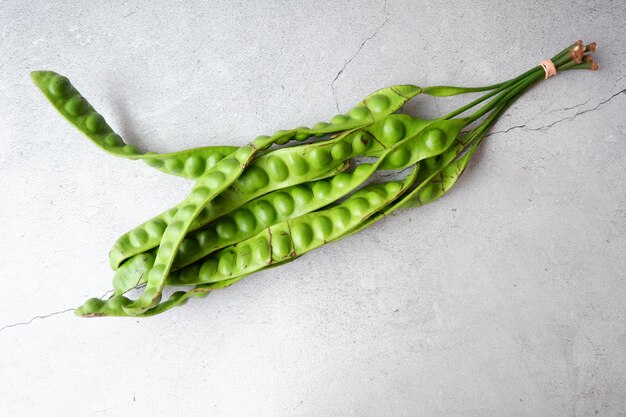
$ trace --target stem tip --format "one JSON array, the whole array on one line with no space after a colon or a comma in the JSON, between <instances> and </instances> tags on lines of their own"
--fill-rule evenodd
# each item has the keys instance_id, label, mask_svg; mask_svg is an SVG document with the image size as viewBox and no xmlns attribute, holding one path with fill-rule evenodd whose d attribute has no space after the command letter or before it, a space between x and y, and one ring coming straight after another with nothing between
<instances>
[{"instance_id":1,"label":"stem tip","mask_svg":"<svg viewBox=\"0 0 626 417\"><path fill-rule=\"evenodd\" d=\"M595 42L593 42L585 46L585 52L595 52L597 49L597 43Z\"/></svg>"}]
</instances>

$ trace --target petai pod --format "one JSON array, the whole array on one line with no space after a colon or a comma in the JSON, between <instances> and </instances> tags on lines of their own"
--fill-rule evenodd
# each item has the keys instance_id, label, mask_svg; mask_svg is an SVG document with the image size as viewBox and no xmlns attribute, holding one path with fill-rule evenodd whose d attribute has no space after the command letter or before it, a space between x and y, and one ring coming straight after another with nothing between
<instances>
[{"instance_id":1,"label":"petai pod","mask_svg":"<svg viewBox=\"0 0 626 417\"><path fill-rule=\"evenodd\" d=\"M414 135L397 141L397 133L389 134L390 129L385 129L385 121L378 122L382 127L373 130L374 136L362 130L351 131L328 141L274 150L254 160L237 181L211 204L203 208L189 230L194 230L258 196L268 192L328 175L325 170L356 156L367 155L372 149L388 153L371 169L401 169L414 164L420 160L443 152L454 140L459 130L466 124L464 119L425 121L408 116L395 119L394 126L403 126L394 130ZM178 210L176 206L122 235L113 246L109 258L111 267L115 270L128 258L157 246L164 230Z\"/></svg>"},{"instance_id":2,"label":"petai pod","mask_svg":"<svg viewBox=\"0 0 626 417\"><path fill-rule=\"evenodd\" d=\"M391 202L347 234L351 235L364 229L400 208L408 208L422 205L432 202L446 194L461 176L482 139L485 131L478 135L472 134L462 135L452 147L444 153L430 159L437 159L437 163L430 166L423 166L416 179L416 185L412 190L395 201Z\"/></svg>"},{"instance_id":3,"label":"petai pod","mask_svg":"<svg viewBox=\"0 0 626 417\"><path fill-rule=\"evenodd\" d=\"M169 297L167 301L161 303L154 307L134 316L135 317L150 317L159 314L174 307L183 305L191 298L202 298L208 296L212 291L225 288L245 278L244 276L211 284L200 285L188 291L179 291L175 292ZM95 298L89 299L81 306L75 310L75 315L83 317L93 317L116 316L126 317L130 316L125 312L124 308L132 303L132 300L122 295L115 295L107 300Z\"/></svg>"},{"instance_id":4,"label":"petai pod","mask_svg":"<svg viewBox=\"0 0 626 417\"><path fill-rule=\"evenodd\" d=\"M186 291L177 291L170 296L167 301L163 302L141 314L139 317L148 317L163 313L165 311L175 307L183 305L191 298L202 298L208 296L212 291L226 288L240 281L249 275L242 275L235 278L225 280L213 283L196 285L193 289ZM263 269L269 269L280 266L293 261L300 256L295 256L284 261L275 263ZM118 309L116 314L109 310L110 315L116 315L125 316L123 309Z\"/></svg>"},{"instance_id":5,"label":"petai pod","mask_svg":"<svg viewBox=\"0 0 626 417\"><path fill-rule=\"evenodd\" d=\"M406 199L402 199L399 207L403 208L407 208L419 206L432 202L446 194L449 190L463 174L476 148L472 147L469 151L464 154L450 163L433 175L421 189L416 193L408 195Z\"/></svg>"},{"instance_id":6,"label":"petai pod","mask_svg":"<svg viewBox=\"0 0 626 417\"><path fill-rule=\"evenodd\" d=\"M294 147L288 147L274 150L250 161L246 169L238 168L233 175L237 176L232 185L222 193L216 196L214 201L203 207L189 229L195 230L224 214L259 196L277 189L329 176L345 169L347 161L355 156L361 155L374 146L376 140L370 135L359 130L345 133L331 140ZM159 245L164 229L172 222L181 204L155 217L121 236L115 243L109 255L110 266L116 270L122 262L132 256L150 249ZM264 137L259 139L267 141Z\"/></svg>"},{"instance_id":7,"label":"petai pod","mask_svg":"<svg viewBox=\"0 0 626 417\"><path fill-rule=\"evenodd\" d=\"M329 122L319 122L310 128L302 127L286 131L280 131L276 133L284 133L288 132L297 140L304 140L312 136L321 136L350 130L366 126L378 121L395 112L401 108L411 99L422 92L422 88L412 85L397 85L378 90L370 94L358 103L350 110L345 114L339 114L332 117Z\"/></svg>"},{"instance_id":8,"label":"petai pod","mask_svg":"<svg viewBox=\"0 0 626 417\"><path fill-rule=\"evenodd\" d=\"M241 280L248 275L243 275L238 277L214 283L198 285L191 290L185 291L177 291L170 295L167 301L161 302L156 306L134 317L148 317L163 313L165 311L175 307L184 305L191 298L203 298L209 295L212 291L226 288ZM114 295L107 300L96 298L89 299L81 306L74 311L77 316L86 317L118 316L127 317L129 316L123 309L133 301L122 295ZM298 257L282 262L273 264L269 268L282 265L295 259Z\"/></svg>"},{"instance_id":9,"label":"petai pod","mask_svg":"<svg viewBox=\"0 0 626 417\"><path fill-rule=\"evenodd\" d=\"M400 207L405 208L421 205L431 202L445 194L461 176L478 145L480 141L476 141L463 156L456 158L469 144L461 142L441 156L442 163L440 168L432 170L428 179L420 185L416 191L402 198L400 203L393 204L383 210L376 213L354 228L343 233L336 234L334 240L353 234L362 229L363 223L371 224ZM165 302L145 312L142 316L150 316L161 313L176 306L183 305L189 298L206 296L210 291L228 286L244 278L247 274L224 280L201 285L187 292L181 291L175 293ZM195 273L200 281L201 268L207 268L204 260L188 268L181 270L179 282L172 278L171 284L179 284L191 282ZM109 312L101 315L126 315L120 308L117 312L101 300L94 301L98 311ZM186 276L186 280L181 278Z\"/></svg>"},{"instance_id":10,"label":"petai pod","mask_svg":"<svg viewBox=\"0 0 626 417\"><path fill-rule=\"evenodd\" d=\"M181 203L170 224L167 225L163 233L155 259L154 265L147 276L146 285L140 297L132 303L122 307L128 315L136 315L142 313L158 304L160 300L165 281L172 267L174 258L182 241L189 230L193 222L203 210L205 206L232 184L243 174L244 170L252 161L257 151L269 148L272 144L280 143L285 135L281 133L269 138L259 137L246 146L242 147L216 164L209 172L199 177L189 196ZM315 148L316 153L312 155L312 163L320 168L328 169L328 165L335 159L329 151L322 148ZM358 145L362 146L373 139L358 131L354 139ZM353 155L349 154L340 160L341 164ZM256 178L251 184L246 184L256 189ZM351 152L359 152L355 148Z\"/></svg>"},{"instance_id":11,"label":"petai pod","mask_svg":"<svg viewBox=\"0 0 626 417\"><path fill-rule=\"evenodd\" d=\"M141 155L141 159L148 165L161 171L170 174L192 179L199 177L214 167L218 162L238 149L238 146L206 146L170 153L148 153Z\"/></svg>"},{"instance_id":12,"label":"petai pod","mask_svg":"<svg viewBox=\"0 0 626 417\"><path fill-rule=\"evenodd\" d=\"M321 165L337 158L348 159L353 156L366 155L370 152L374 155L383 151L385 147L397 140L398 133L409 134L416 128L422 128L427 122L405 116L405 123L409 125L409 129L400 121L395 120L390 123L383 124L375 133L380 135L382 141L372 141L361 131L349 131L337 138L320 143L316 143L296 148L281 149L270 153L281 151L300 153L310 149L311 155ZM175 207L125 234L116 242L110 253L110 264L115 271L124 260L134 255L158 245L161 232L179 208ZM390 111L403 103L401 99L407 100L418 93L419 88L412 86L397 86L381 90L369 96L361 102L368 106L372 115L383 115L385 110ZM282 137L296 137L295 131L282 131L276 138L258 137L256 141L267 141L269 144L283 142ZM192 226L192 230L202 226L215 217L207 214L208 209L204 209ZM248 200L254 196L244 200L238 198L236 206ZM388 103L391 107L382 106L383 102ZM293 159L300 158L296 154ZM412 119L414 123L407 123ZM306 168L303 163L301 169ZM276 168L281 170L281 165Z\"/></svg>"},{"instance_id":13,"label":"petai pod","mask_svg":"<svg viewBox=\"0 0 626 417\"><path fill-rule=\"evenodd\" d=\"M211 224L185 237L174 260L172 271L189 264L216 250L239 241L259 232L261 228L266 227L276 222L312 211L331 203L348 194L361 185L378 169L402 169L418 163L422 160L439 154L448 148L454 141L464 123L458 120L443 120L422 124L422 130L394 144L373 164L362 164L352 173L341 173L330 181L318 182L308 185L312 192L305 192L303 188L298 186L265 195L218 219ZM156 250L147 253L139 255L137 259L130 259L116 271L114 278L114 287L117 293L122 293L144 281L155 259ZM290 195L291 191L299 193L299 204L294 204L294 199ZM304 198L305 194L311 198Z\"/></svg>"},{"instance_id":14,"label":"petai pod","mask_svg":"<svg viewBox=\"0 0 626 417\"><path fill-rule=\"evenodd\" d=\"M430 119L420 119L409 115L401 114L392 114L381 120L361 129L372 135L376 140L374 146L365 152L364 156L379 157L388 149L392 147L397 143L405 138L413 136L434 121Z\"/></svg>"},{"instance_id":15,"label":"petai pod","mask_svg":"<svg viewBox=\"0 0 626 417\"><path fill-rule=\"evenodd\" d=\"M155 261L157 248L132 256L121 265L115 272L112 281L114 292L114 294L119 295L123 294L131 289L143 284L147 279L147 275L153 266Z\"/></svg>"},{"instance_id":16,"label":"petai pod","mask_svg":"<svg viewBox=\"0 0 626 417\"><path fill-rule=\"evenodd\" d=\"M237 146L212 146L200 147L172 153L143 153L125 142L122 137L113 130L104 119L70 82L68 78L52 71L32 71L31 76L34 82L58 111L94 143L103 150L115 156L131 159L141 159L148 165L170 174L190 178L197 178L213 167L215 163L236 150ZM398 85L378 90L370 94L347 113L334 116L327 122L321 122L311 127L304 127L278 132L273 136L278 138L275 143L282 144L294 139L303 140L313 136L322 136L368 125L398 110L409 100L421 92L421 88L411 85Z\"/></svg>"},{"instance_id":17,"label":"petai pod","mask_svg":"<svg viewBox=\"0 0 626 417\"><path fill-rule=\"evenodd\" d=\"M73 125L99 147L105 151L115 156L134 160L140 159L149 165L167 173L188 178L196 178L208 170L227 155L239 148L235 146L209 146L183 151L163 154L151 153L142 153L136 148L126 143L109 125L105 120L80 93L70 82L67 78L52 71L33 71L31 76L35 83L55 108Z\"/></svg>"},{"instance_id":18,"label":"petai pod","mask_svg":"<svg viewBox=\"0 0 626 417\"><path fill-rule=\"evenodd\" d=\"M476 150L484 138L488 129L484 128L462 138L457 144L442 156L440 163L439 168L432 169L427 178L421 183L419 187L413 190L390 207L385 210L385 215L399 208L409 208L423 205L433 202L447 193L463 174Z\"/></svg>"},{"instance_id":19,"label":"petai pod","mask_svg":"<svg viewBox=\"0 0 626 417\"><path fill-rule=\"evenodd\" d=\"M461 130L467 125L467 121L463 119L452 119L450 120L435 120L428 124L412 136L404 139L397 143L386 151L381 158L380 170L395 170L402 169L424 160L440 155L450 148L455 142Z\"/></svg>"},{"instance_id":20,"label":"petai pod","mask_svg":"<svg viewBox=\"0 0 626 417\"><path fill-rule=\"evenodd\" d=\"M202 228L189 233L183 240L175 257L172 270L175 270L192 263L214 251L256 235L265 228L279 222L311 212L332 203L364 183L370 175L372 164L360 164L353 172L342 172L332 177L295 185L274 191L261 196L214 220ZM147 274L153 265L157 249L152 250L138 254L125 261L116 271L113 280L113 285L117 294L121 294L144 282Z\"/></svg>"},{"instance_id":21,"label":"petai pod","mask_svg":"<svg viewBox=\"0 0 626 417\"><path fill-rule=\"evenodd\" d=\"M357 192L340 204L331 208L307 214L269 227L254 237L222 250L199 263L194 264L171 275L168 279L168 285L199 285L188 292L176 292L164 303L147 308L137 313L134 306L135 302L121 295L116 295L105 301L96 298L88 300L76 310L76 315L89 317L102 316L132 316L137 317L154 315L185 302L189 297L202 296L214 289L230 285L251 273L276 264L287 262L301 255L343 235L349 230L360 223L388 201L394 199L406 189L413 181L417 172L415 169L403 182L395 181L371 185Z\"/></svg>"},{"instance_id":22,"label":"petai pod","mask_svg":"<svg viewBox=\"0 0 626 417\"><path fill-rule=\"evenodd\" d=\"M246 146L243 146L224 159L220 161L207 173L199 177L191 192L179 205L179 209L174 215L171 222L165 227L155 259L154 265L147 276L146 286L138 299L129 304L122 307L127 314L132 316L140 314L157 304L161 298L161 293L170 270L176 253L182 241L193 221L208 203L232 184L241 174L244 169L252 160L257 150L272 145L269 140L255 141Z\"/></svg>"},{"instance_id":23,"label":"petai pod","mask_svg":"<svg viewBox=\"0 0 626 417\"><path fill-rule=\"evenodd\" d=\"M416 174L416 169L403 181L392 181L368 186L356 192L343 202L330 208L317 211L270 226L255 236L216 252L197 262L171 274L167 280L168 285L196 285L217 282L253 272L278 262L282 262L305 253L339 237L369 217L387 202L396 198L411 184Z\"/></svg>"}]
</instances>

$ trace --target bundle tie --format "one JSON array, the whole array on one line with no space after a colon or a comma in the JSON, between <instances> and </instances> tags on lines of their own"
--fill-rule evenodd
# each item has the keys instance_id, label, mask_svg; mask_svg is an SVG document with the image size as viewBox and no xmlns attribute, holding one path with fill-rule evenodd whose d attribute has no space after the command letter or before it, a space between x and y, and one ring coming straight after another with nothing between
<instances>
[{"instance_id":1,"label":"bundle tie","mask_svg":"<svg viewBox=\"0 0 626 417\"><path fill-rule=\"evenodd\" d=\"M543 79L547 79L555 75L556 75L557 71L555 66L551 60L543 60L539 62L539 64L543 69L545 72L545 78Z\"/></svg>"}]
</instances>

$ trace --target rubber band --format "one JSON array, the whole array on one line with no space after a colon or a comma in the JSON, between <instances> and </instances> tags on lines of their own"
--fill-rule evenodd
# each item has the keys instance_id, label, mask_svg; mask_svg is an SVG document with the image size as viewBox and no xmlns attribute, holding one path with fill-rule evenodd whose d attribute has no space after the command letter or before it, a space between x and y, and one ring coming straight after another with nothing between
<instances>
[{"instance_id":1,"label":"rubber band","mask_svg":"<svg viewBox=\"0 0 626 417\"><path fill-rule=\"evenodd\" d=\"M543 60L539 62L539 64L543 69L545 72L545 78L543 79L547 79L555 75L556 75L557 71L555 66L551 60Z\"/></svg>"}]
</instances>

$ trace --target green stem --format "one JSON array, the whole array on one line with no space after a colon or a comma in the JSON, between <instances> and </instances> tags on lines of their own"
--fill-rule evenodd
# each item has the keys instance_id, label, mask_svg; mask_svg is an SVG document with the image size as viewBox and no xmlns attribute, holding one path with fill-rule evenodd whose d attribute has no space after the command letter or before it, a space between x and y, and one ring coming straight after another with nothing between
<instances>
[{"instance_id":1,"label":"green stem","mask_svg":"<svg viewBox=\"0 0 626 417\"><path fill-rule=\"evenodd\" d=\"M510 80L490 86L494 88L494 90L487 94L452 112L441 118L443 119L449 119L457 116L499 93L506 90L534 73L542 71L541 66L537 66ZM562 63L564 59L569 61L569 56L570 50L577 44L574 43L557 54L551 59L554 64Z\"/></svg>"},{"instance_id":2,"label":"green stem","mask_svg":"<svg viewBox=\"0 0 626 417\"><path fill-rule=\"evenodd\" d=\"M500 93L499 96L477 111L468 118L471 122L475 121L493 109L499 104L509 100L519 92L525 90L543 78L544 72L542 67L538 66L531 71L530 74ZM581 65L582 64L577 64L567 55L562 56L557 56L553 61L557 70L564 71L572 68L577 65Z\"/></svg>"},{"instance_id":3,"label":"green stem","mask_svg":"<svg viewBox=\"0 0 626 417\"><path fill-rule=\"evenodd\" d=\"M497 104L487 118L471 132L470 138L465 145L465 149L470 147L470 152L474 152L476 148L485 137L487 133L496 122L502 113L512 104L516 101L519 97L529 86L538 81L536 75L534 80L529 79L508 92L501 102ZM571 60L557 67L560 72L575 69L582 69L593 70L593 63L585 63L577 64L572 60Z\"/></svg>"},{"instance_id":4,"label":"green stem","mask_svg":"<svg viewBox=\"0 0 626 417\"><path fill-rule=\"evenodd\" d=\"M524 79L520 81L509 89L502 92L494 99L474 113L469 117L470 123L477 120L492 110L500 104L509 100L511 96L519 91L527 88L534 83L541 79L541 72L535 72Z\"/></svg>"}]
</instances>

